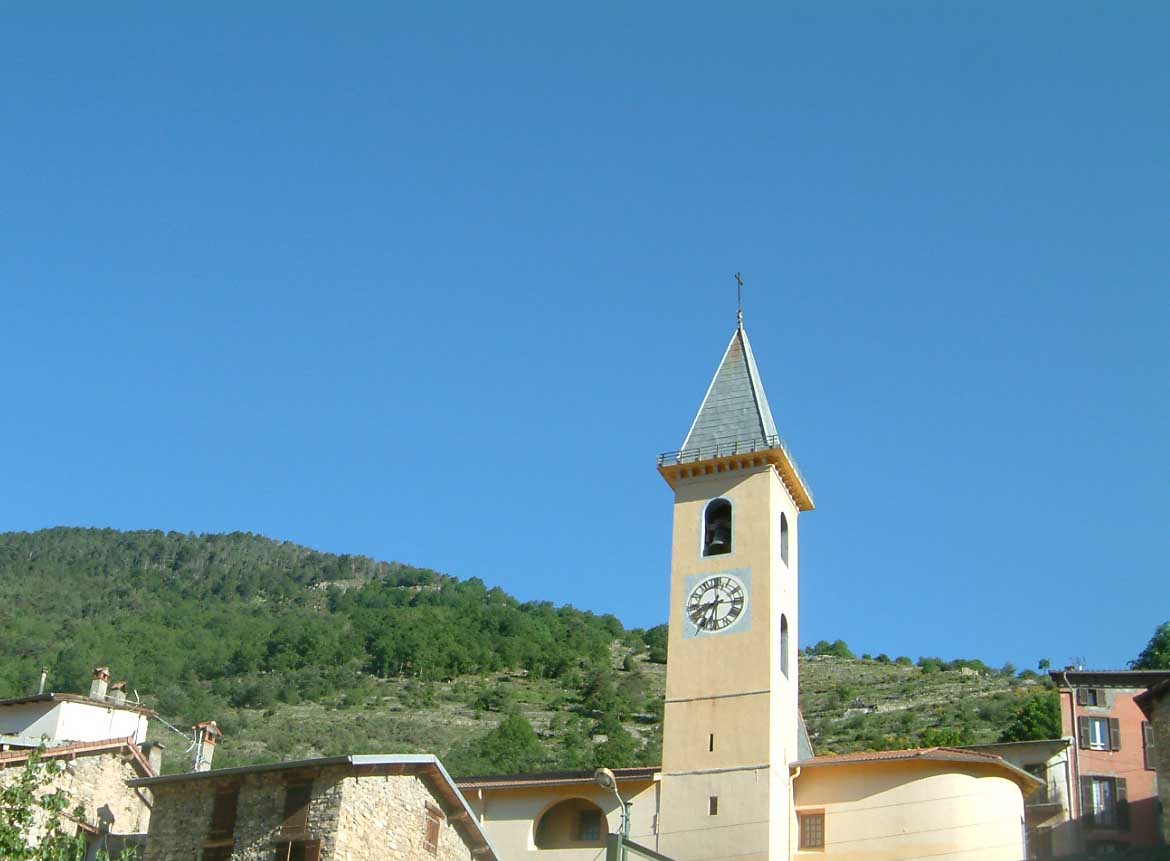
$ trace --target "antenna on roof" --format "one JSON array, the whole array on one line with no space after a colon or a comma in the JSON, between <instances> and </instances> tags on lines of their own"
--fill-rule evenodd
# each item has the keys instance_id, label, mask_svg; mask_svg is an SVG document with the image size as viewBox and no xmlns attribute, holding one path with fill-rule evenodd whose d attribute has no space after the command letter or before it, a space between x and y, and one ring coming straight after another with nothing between
<instances>
[{"instance_id":1,"label":"antenna on roof","mask_svg":"<svg viewBox=\"0 0 1170 861\"><path fill-rule=\"evenodd\" d=\"M740 273L738 271L735 275L735 279L737 283L737 321L739 326L742 327L743 320L742 301L742 293L743 281Z\"/></svg>"}]
</instances>

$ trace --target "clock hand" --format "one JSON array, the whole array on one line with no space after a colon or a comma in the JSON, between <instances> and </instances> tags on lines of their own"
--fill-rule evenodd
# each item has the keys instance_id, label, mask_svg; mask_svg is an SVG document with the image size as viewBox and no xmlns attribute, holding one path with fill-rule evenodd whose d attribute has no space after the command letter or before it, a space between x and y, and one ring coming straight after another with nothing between
<instances>
[{"instance_id":1,"label":"clock hand","mask_svg":"<svg viewBox=\"0 0 1170 861\"><path fill-rule=\"evenodd\" d=\"M704 616L705 620L713 621L716 613L717 613L720 601L718 597L717 598L705 606Z\"/></svg>"}]
</instances>

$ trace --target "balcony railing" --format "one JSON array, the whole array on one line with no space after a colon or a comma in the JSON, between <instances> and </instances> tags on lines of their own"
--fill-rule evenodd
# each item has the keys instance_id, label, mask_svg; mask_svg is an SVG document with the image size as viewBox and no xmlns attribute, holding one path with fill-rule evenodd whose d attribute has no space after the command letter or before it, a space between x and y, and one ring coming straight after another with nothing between
<instances>
[{"instance_id":1,"label":"balcony railing","mask_svg":"<svg viewBox=\"0 0 1170 861\"><path fill-rule=\"evenodd\" d=\"M783 439L779 435L716 439L712 445L662 453L657 458L658 467L679 465L706 460L778 449L782 451L801 483L806 484L803 476Z\"/></svg>"},{"instance_id":2,"label":"balcony railing","mask_svg":"<svg viewBox=\"0 0 1170 861\"><path fill-rule=\"evenodd\" d=\"M1057 804L1061 803L1061 797L1057 792L1055 787L1049 786L1042 786L1029 795L1025 801L1025 805L1030 807Z\"/></svg>"}]
</instances>

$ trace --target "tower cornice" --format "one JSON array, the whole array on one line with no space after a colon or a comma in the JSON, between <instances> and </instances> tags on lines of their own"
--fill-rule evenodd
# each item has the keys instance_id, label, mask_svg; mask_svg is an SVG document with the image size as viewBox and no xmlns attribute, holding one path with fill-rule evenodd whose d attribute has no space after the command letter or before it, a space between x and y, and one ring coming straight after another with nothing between
<instances>
[{"instance_id":1,"label":"tower cornice","mask_svg":"<svg viewBox=\"0 0 1170 861\"><path fill-rule=\"evenodd\" d=\"M795 461L782 440L777 436L768 440L732 441L706 449L694 449L663 453L658 456L658 471L673 489L681 481L713 475L754 469L768 465L775 467L788 493L800 512L810 511L815 508L813 497Z\"/></svg>"}]
</instances>

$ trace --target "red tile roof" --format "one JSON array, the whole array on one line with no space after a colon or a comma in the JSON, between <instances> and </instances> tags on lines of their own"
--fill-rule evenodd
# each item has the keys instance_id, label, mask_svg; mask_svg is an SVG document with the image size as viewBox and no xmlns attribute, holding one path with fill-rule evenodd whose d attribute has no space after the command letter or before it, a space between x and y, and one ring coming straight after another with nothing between
<instances>
[{"instance_id":1,"label":"red tile roof","mask_svg":"<svg viewBox=\"0 0 1170 861\"><path fill-rule=\"evenodd\" d=\"M148 760L142 754L133 736L123 738L66 744L44 749L42 759L74 758L78 756L123 751L127 752L143 777L154 777L155 773ZM22 749L0 752L0 770L23 763L36 751L26 748Z\"/></svg>"},{"instance_id":2,"label":"red tile roof","mask_svg":"<svg viewBox=\"0 0 1170 861\"><path fill-rule=\"evenodd\" d=\"M998 755L965 749L945 747L931 747L914 749L854 752L845 754L820 756L798 763L803 766L813 764L831 764L847 762L903 760L910 759L926 759L965 760L983 762L1002 760Z\"/></svg>"},{"instance_id":3,"label":"red tile roof","mask_svg":"<svg viewBox=\"0 0 1170 861\"><path fill-rule=\"evenodd\" d=\"M894 762L923 761L965 763L997 767L1005 770L1027 795L1039 787L1042 781L1011 764L998 755L973 750L947 747L923 748L886 751L867 751L844 754L820 756L791 763L795 768L814 768L822 766Z\"/></svg>"},{"instance_id":4,"label":"red tile roof","mask_svg":"<svg viewBox=\"0 0 1170 861\"><path fill-rule=\"evenodd\" d=\"M525 773L502 775L491 775L456 779L456 783L461 791L503 789L589 784L594 783L594 771L562 771L560 772ZM657 766L631 767L613 769L616 779L621 782L637 780L650 781L661 769Z\"/></svg>"}]
</instances>

